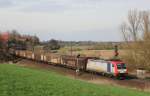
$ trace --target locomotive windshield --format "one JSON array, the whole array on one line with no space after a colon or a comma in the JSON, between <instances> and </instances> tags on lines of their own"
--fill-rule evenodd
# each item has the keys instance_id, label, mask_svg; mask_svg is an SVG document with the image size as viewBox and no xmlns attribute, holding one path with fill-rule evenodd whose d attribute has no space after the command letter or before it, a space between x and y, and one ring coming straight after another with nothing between
<instances>
[{"instance_id":1,"label":"locomotive windshield","mask_svg":"<svg viewBox=\"0 0 150 96\"><path fill-rule=\"evenodd\" d=\"M126 69L126 64L122 63L121 64L117 64L117 68L120 69Z\"/></svg>"}]
</instances>

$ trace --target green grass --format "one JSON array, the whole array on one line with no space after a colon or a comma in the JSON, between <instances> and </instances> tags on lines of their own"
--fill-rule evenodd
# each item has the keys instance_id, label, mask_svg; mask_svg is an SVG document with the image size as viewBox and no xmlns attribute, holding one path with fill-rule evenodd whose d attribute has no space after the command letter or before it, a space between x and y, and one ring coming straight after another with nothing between
<instances>
[{"instance_id":1,"label":"green grass","mask_svg":"<svg viewBox=\"0 0 150 96\"><path fill-rule=\"evenodd\" d=\"M79 80L74 80L64 76L59 75L56 73L48 71L43 70L39 70L35 69L27 68L20 67L16 65L0 64L0 96L150 96L150 93L142 92L135 90L128 89L106 85L99 85L87 83Z\"/></svg>"}]
</instances>

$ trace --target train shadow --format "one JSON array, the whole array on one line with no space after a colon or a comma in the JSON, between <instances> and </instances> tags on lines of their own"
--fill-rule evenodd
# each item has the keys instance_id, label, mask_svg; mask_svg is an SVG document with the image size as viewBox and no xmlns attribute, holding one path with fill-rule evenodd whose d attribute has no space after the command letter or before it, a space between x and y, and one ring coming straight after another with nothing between
<instances>
[{"instance_id":1,"label":"train shadow","mask_svg":"<svg viewBox=\"0 0 150 96\"><path fill-rule=\"evenodd\" d=\"M125 80L127 80L138 79L137 76L133 75L130 75L130 74L126 76Z\"/></svg>"}]
</instances>

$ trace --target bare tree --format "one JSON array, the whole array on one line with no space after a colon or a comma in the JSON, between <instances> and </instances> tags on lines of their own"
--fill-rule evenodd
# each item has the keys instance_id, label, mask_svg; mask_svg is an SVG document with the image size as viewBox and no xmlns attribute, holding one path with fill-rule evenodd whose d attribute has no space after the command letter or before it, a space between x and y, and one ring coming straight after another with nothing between
<instances>
[{"instance_id":1,"label":"bare tree","mask_svg":"<svg viewBox=\"0 0 150 96\"><path fill-rule=\"evenodd\" d=\"M121 32L125 41L137 41L138 39L139 32L141 28L142 14L141 13L139 14L140 13L136 10L130 10L128 14L128 21L127 22L123 22L121 26Z\"/></svg>"},{"instance_id":2,"label":"bare tree","mask_svg":"<svg viewBox=\"0 0 150 96\"><path fill-rule=\"evenodd\" d=\"M128 63L134 63L134 66L139 67L143 67L149 69L150 69L150 62L149 64L150 60L149 61L150 53L150 26L149 13L148 11L144 11L130 10L128 14L128 18L127 22L122 23L121 28L121 32L123 36L124 40L128 46L129 51L127 55L128 55L126 59L131 59L127 61L131 61ZM132 65L133 67L133 64Z\"/></svg>"},{"instance_id":3,"label":"bare tree","mask_svg":"<svg viewBox=\"0 0 150 96\"><path fill-rule=\"evenodd\" d=\"M128 25L128 30L131 36L133 41L137 41L138 40L139 30L140 32L140 27L142 19L142 14L141 14L136 10L130 10L128 14L128 19L129 25L128 23L129 27Z\"/></svg>"},{"instance_id":4,"label":"bare tree","mask_svg":"<svg viewBox=\"0 0 150 96\"><path fill-rule=\"evenodd\" d=\"M144 11L143 13L142 11L143 16L143 20L142 27L144 34L143 35L143 39L146 40L150 40L150 23L149 16L149 12Z\"/></svg>"}]
</instances>

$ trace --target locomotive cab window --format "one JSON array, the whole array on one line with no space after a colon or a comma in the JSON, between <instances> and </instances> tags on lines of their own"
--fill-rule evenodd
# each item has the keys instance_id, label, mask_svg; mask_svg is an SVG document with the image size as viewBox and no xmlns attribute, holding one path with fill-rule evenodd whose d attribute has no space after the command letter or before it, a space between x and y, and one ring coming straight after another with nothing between
<instances>
[{"instance_id":1,"label":"locomotive cab window","mask_svg":"<svg viewBox=\"0 0 150 96\"><path fill-rule=\"evenodd\" d=\"M117 64L117 68L120 69L126 69L126 65L123 63L119 64Z\"/></svg>"}]
</instances>

